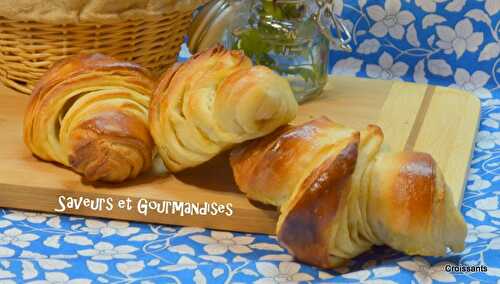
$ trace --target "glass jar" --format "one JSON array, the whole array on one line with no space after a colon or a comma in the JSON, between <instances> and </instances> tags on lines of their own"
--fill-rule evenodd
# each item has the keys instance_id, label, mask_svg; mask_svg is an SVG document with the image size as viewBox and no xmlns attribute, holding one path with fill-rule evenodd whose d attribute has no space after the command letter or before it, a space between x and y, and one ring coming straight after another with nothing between
<instances>
[{"instance_id":1,"label":"glass jar","mask_svg":"<svg viewBox=\"0 0 500 284\"><path fill-rule=\"evenodd\" d=\"M230 27L226 31L224 42L225 48L243 50L256 64L268 66L289 80L297 100L300 104L319 95L327 82L328 74L329 42L337 43L342 50L350 50L348 44L350 36L346 29L333 13L333 0L232 0L237 3L238 11L234 12ZM334 38L331 34L332 25L337 31L338 40Z\"/></svg>"}]
</instances>

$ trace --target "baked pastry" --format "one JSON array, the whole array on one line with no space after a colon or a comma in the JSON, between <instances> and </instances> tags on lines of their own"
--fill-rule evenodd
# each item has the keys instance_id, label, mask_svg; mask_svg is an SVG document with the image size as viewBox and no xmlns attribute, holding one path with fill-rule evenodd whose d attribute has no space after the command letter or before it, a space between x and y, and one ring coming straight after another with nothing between
<instances>
[{"instance_id":1,"label":"baked pastry","mask_svg":"<svg viewBox=\"0 0 500 284\"><path fill-rule=\"evenodd\" d=\"M111 182L119 182L136 176L151 167L154 145L148 127L148 108L154 84L147 71L135 64L117 61L104 55L95 54L74 56L55 64L41 79L34 88L31 101L26 112L24 124L24 140L29 149L38 157L47 161L55 161L73 169L90 181L101 180Z\"/></svg>"},{"instance_id":2,"label":"baked pastry","mask_svg":"<svg viewBox=\"0 0 500 284\"><path fill-rule=\"evenodd\" d=\"M166 166L170 171L175 172L204 163L221 152L238 143L266 135L295 118L298 107L288 81L264 66L253 66L249 58L239 51L228 51L219 46L196 55L183 64L178 64L169 69L162 78L154 93L150 110L150 129L159 152Z\"/></svg>"},{"instance_id":3,"label":"baked pastry","mask_svg":"<svg viewBox=\"0 0 500 284\"><path fill-rule=\"evenodd\" d=\"M360 132L344 127L323 117L295 127L291 126L285 127L266 137L252 141L233 150L230 158L236 182L241 190L251 199L280 207L281 212L277 226L277 238L300 260L320 267L327 268L338 266L369 249L373 245L386 245L409 254L440 256L445 254L447 246L456 251L463 251L466 234L466 225L460 213L454 205L451 194L436 163L429 154L414 152L390 153L380 151L384 135L379 127L372 125Z\"/></svg>"}]
</instances>

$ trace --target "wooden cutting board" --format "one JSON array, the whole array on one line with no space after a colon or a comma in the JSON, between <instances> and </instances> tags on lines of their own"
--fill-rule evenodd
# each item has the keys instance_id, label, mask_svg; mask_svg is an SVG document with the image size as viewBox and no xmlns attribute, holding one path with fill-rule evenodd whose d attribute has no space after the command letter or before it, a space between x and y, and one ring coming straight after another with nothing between
<instances>
[{"instance_id":1,"label":"wooden cutting board","mask_svg":"<svg viewBox=\"0 0 500 284\"><path fill-rule=\"evenodd\" d=\"M29 97L18 94L0 85L0 207L52 212L63 207L59 203L62 195L67 206L69 198L112 198L113 210L93 210L86 208L68 209L64 212L70 214L157 223L196 226L216 229L273 234L277 215L273 209L251 204L237 189L225 154L199 167L185 171L175 176L167 174L159 162L151 173L119 186L100 184L91 185L82 183L80 176L67 169L54 164L40 161L33 157L23 143L22 134L22 119ZM385 134L385 145L394 150L410 150L423 151L431 153L442 169L457 204L461 204L462 197L480 114L480 104L478 99L468 93L453 89L426 85L343 77L335 77L330 80L321 98L301 106L297 121L303 121L323 115L351 127L362 129L369 123L375 123L381 126ZM196 203L202 206L206 203L224 206L224 213L216 215L199 215L161 214L150 210L146 217L137 207L141 198L150 201L180 201ZM117 203L130 197L131 210L119 208Z\"/></svg>"}]
</instances>

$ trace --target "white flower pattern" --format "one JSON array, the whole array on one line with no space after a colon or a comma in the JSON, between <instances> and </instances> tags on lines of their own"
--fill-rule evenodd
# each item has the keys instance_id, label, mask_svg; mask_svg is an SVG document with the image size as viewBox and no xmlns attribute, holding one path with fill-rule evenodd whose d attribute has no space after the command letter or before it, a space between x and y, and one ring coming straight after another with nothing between
<instances>
[{"instance_id":1,"label":"white flower pattern","mask_svg":"<svg viewBox=\"0 0 500 284\"><path fill-rule=\"evenodd\" d=\"M300 265L294 262L282 262L277 266L271 263L265 262L256 263L257 271L264 277L256 281L255 284L287 283L295 283L314 280L312 276L308 274L299 272L300 268Z\"/></svg>"},{"instance_id":2,"label":"white flower pattern","mask_svg":"<svg viewBox=\"0 0 500 284\"><path fill-rule=\"evenodd\" d=\"M23 221L25 220L31 223L38 224L45 222L49 218L53 217L56 215L42 213L26 212L14 210L13 210L8 214L3 217L5 218L14 221Z\"/></svg>"},{"instance_id":3,"label":"white flower pattern","mask_svg":"<svg viewBox=\"0 0 500 284\"><path fill-rule=\"evenodd\" d=\"M445 271L445 265L452 265L452 263L445 262L441 262L434 265L430 265L428 261L421 257L416 257L411 261L402 261L397 263L403 268L414 272L414 276L419 284L429 284L434 281L447 282L456 282L456 278L449 272Z\"/></svg>"},{"instance_id":4,"label":"white flower pattern","mask_svg":"<svg viewBox=\"0 0 500 284\"><path fill-rule=\"evenodd\" d=\"M141 229L134 227L130 227L128 222L116 221L102 221L91 219L85 221L86 226L81 229L91 234L100 234L104 237L107 237L115 235L124 236L129 236L138 232Z\"/></svg>"},{"instance_id":5,"label":"white flower pattern","mask_svg":"<svg viewBox=\"0 0 500 284\"><path fill-rule=\"evenodd\" d=\"M470 172L468 180L472 182L473 183L468 186L468 189L474 191L478 191L482 190L487 189L490 187L491 187L491 182L488 180L483 178L477 174L475 173L478 171L472 171Z\"/></svg>"},{"instance_id":6,"label":"white flower pattern","mask_svg":"<svg viewBox=\"0 0 500 284\"><path fill-rule=\"evenodd\" d=\"M99 242L91 249L79 250L78 253L79 255L87 257L91 257L92 260L101 260L124 259L134 259L136 256L130 253L137 251L138 249L132 246L126 245L120 245L115 247L113 244L106 242Z\"/></svg>"},{"instance_id":7,"label":"white flower pattern","mask_svg":"<svg viewBox=\"0 0 500 284\"><path fill-rule=\"evenodd\" d=\"M475 227L473 225L467 224L468 226L468 234L466 240L467 243L476 242L479 240L485 240L494 238L499 235L496 233L494 233L498 230L495 227L487 225L482 225Z\"/></svg>"},{"instance_id":8,"label":"white flower pattern","mask_svg":"<svg viewBox=\"0 0 500 284\"><path fill-rule=\"evenodd\" d=\"M394 62L392 56L388 53L383 53L379 60L378 65L372 64L368 64L366 68L367 75L370 77L375 78L387 80L399 79L407 73L409 67L405 63L401 62Z\"/></svg>"},{"instance_id":9,"label":"white flower pattern","mask_svg":"<svg viewBox=\"0 0 500 284\"><path fill-rule=\"evenodd\" d=\"M11 244L18 247L23 248L27 247L29 246L31 241L37 240L39 238L37 235L28 233L25 234L20 230L16 228L11 228L1 233L0 234L0 245L6 245Z\"/></svg>"},{"instance_id":10,"label":"white flower pattern","mask_svg":"<svg viewBox=\"0 0 500 284\"><path fill-rule=\"evenodd\" d=\"M484 149L486 150L495 148L498 145L500 145L500 132L492 132L485 130L478 132L476 139L477 143L476 144L479 148Z\"/></svg>"},{"instance_id":11,"label":"white flower pattern","mask_svg":"<svg viewBox=\"0 0 500 284\"><path fill-rule=\"evenodd\" d=\"M483 71L475 71L471 76L466 69L458 68L456 71L454 78L456 83L449 85L452 87L462 89L474 93L477 97L485 99L491 97L491 94L489 90L484 87L490 79L490 75Z\"/></svg>"},{"instance_id":12,"label":"white flower pattern","mask_svg":"<svg viewBox=\"0 0 500 284\"><path fill-rule=\"evenodd\" d=\"M466 248L463 252L438 258L425 258L405 256L385 248L376 248L366 256L348 262L346 266L331 270L322 270L303 264L296 263L274 236L216 232L198 228L151 225L80 218L0 209L0 283L87 283L91 280L97 283L192 283L252 283L307 282L416 283L445 282L470 283L496 283L500 266L494 257L500 250L500 212L498 191L500 187L500 53L500 20L498 0L417 0L399 1L335 0L334 14L342 16L353 37L352 45L354 52L350 53L332 50L330 56L333 75L362 76L383 79L412 81L449 86L472 92L482 101L482 114L462 209L468 228ZM442 264L457 263L473 265L480 264L488 266L488 273L442 273Z\"/></svg>"},{"instance_id":13,"label":"white flower pattern","mask_svg":"<svg viewBox=\"0 0 500 284\"><path fill-rule=\"evenodd\" d=\"M369 29L371 33L378 37L384 37L389 33L392 37L398 39L402 39L405 32L404 27L409 24L415 20L415 18L411 12L407 11L400 11L401 5L400 0L386 0L384 8L377 5L370 6L367 10L369 17L377 22Z\"/></svg>"},{"instance_id":14,"label":"white flower pattern","mask_svg":"<svg viewBox=\"0 0 500 284\"><path fill-rule=\"evenodd\" d=\"M226 232L212 231L210 237L203 235L197 235L191 236L191 239L201 244L205 245L204 250L208 253L212 255L220 255L225 253L229 251L236 253L243 254L252 252L252 250L247 246L252 243L254 239L253 237L242 236L236 237L230 232Z\"/></svg>"},{"instance_id":15,"label":"white flower pattern","mask_svg":"<svg viewBox=\"0 0 500 284\"><path fill-rule=\"evenodd\" d=\"M488 116L482 123L484 125L494 129L499 129L500 127L500 113L490 113Z\"/></svg>"},{"instance_id":16,"label":"white flower pattern","mask_svg":"<svg viewBox=\"0 0 500 284\"><path fill-rule=\"evenodd\" d=\"M445 53L450 54L455 52L457 59L462 57L465 51L476 52L483 41L483 32L474 32L472 22L468 19L463 19L455 25L454 30L448 26L440 25L436 27L437 34L440 39L437 43L439 47L445 50Z\"/></svg>"},{"instance_id":17,"label":"white flower pattern","mask_svg":"<svg viewBox=\"0 0 500 284\"><path fill-rule=\"evenodd\" d=\"M475 201L474 204L478 210L482 211L484 213L489 215L494 218L500 218L500 214L498 196L492 196L494 197L490 197L481 199Z\"/></svg>"},{"instance_id":18,"label":"white flower pattern","mask_svg":"<svg viewBox=\"0 0 500 284\"><path fill-rule=\"evenodd\" d=\"M415 0L415 4L421 8L426 12L435 12L436 10L437 4L442 3L448 1L446 0Z\"/></svg>"},{"instance_id":19,"label":"white flower pattern","mask_svg":"<svg viewBox=\"0 0 500 284\"><path fill-rule=\"evenodd\" d=\"M70 280L69 276L67 274L60 272L48 272L46 273L45 274L45 279L43 280L32 281L28 283L31 284L88 284L92 283L90 279L86 279L80 278Z\"/></svg>"}]
</instances>

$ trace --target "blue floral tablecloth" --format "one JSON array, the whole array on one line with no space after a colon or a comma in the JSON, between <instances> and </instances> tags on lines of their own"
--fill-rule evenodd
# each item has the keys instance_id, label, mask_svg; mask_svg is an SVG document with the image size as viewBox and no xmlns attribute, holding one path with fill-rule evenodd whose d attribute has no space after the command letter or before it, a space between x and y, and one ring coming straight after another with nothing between
<instances>
[{"instance_id":1,"label":"blue floral tablecloth","mask_svg":"<svg viewBox=\"0 0 500 284\"><path fill-rule=\"evenodd\" d=\"M382 246L354 260L346 267L334 270L324 271L294 261L273 236L221 232L195 228L184 228L30 213L0 209L0 283L189 283L223 283L250 282L265 283L303 281L386 283L474 282L479 283L499 283L500 269L500 60L500 0L441 0L349 1L337 1L336 13L342 16L353 35L354 53L331 52L332 73L356 76L421 82L456 87L472 92L482 100L481 122L462 208L469 229L465 251L442 258L409 257ZM449 264L487 265L488 272L470 273L448 273L442 268Z\"/></svg>"}]
</instances>

